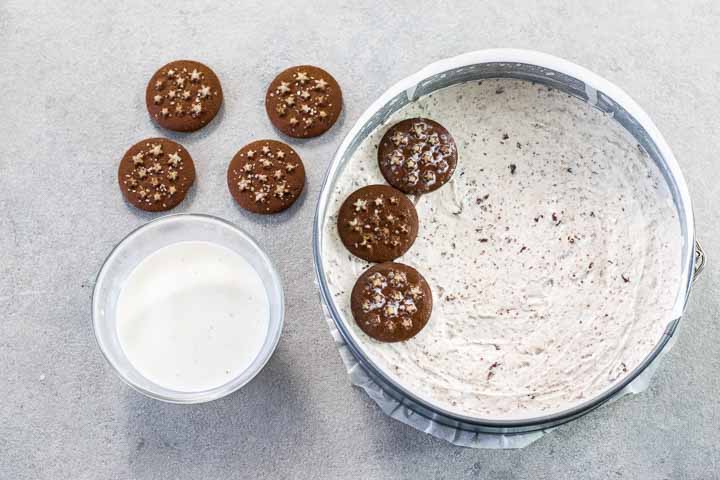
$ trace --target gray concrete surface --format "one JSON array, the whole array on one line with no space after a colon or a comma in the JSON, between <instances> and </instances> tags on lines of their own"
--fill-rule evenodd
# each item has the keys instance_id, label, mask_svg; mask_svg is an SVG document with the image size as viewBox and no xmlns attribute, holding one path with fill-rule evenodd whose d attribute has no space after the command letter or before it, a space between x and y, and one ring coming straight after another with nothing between
<instances>
[{"instance_id":1,"label":"gray concrete surface","mask_svg":"<svg viewBox=\"0 0 720 480\"><path fill-rule=\"evenodd\" d=\"M720 280L720 181L717 86L720 82L719 2L590 1L402 2L392 3L315 1L181 2L33 2L2 0L0 12L0 479L414 478L554 478L720 479L720 343L718 284ZM678 156L692 192L699 235L709 255L710 264L693 292L679 341L662 366L649 392L617 402L558 430L523 451L476 451L454 447L386 418L363 393L350 385L323 321L312 284L310 233L315 200L332 152L358 115L391 83L438 59L471 50L500 46L538 49L578 62L619 84L652 115ZM194 134L177 135L194 156L199 174L196 191L177 211L212 213L236 222L260 240L278 265L287 290L287 325L278 350L266 369L242 391L214 403L189 407L164 404L141 397L115 377L97 350L90 325L90 297L95 274L108 251L126 232L156 216L131 210L121 199L115 177L118 160L130 143L161 132L148 120L143 101L145 82L158 66L174 58L193 58L211 64L222 80L226 96L225 108L209 128ZM335 75L345 90L345 111L335 129L319 139L292 142L307 162L307 194L291 211L265 220L247 215L233 205L223 180L228 160L248 139L276 136L263 111L264 88L279 68L305 62L322 65Z\"/></svg>"}]
</instances>

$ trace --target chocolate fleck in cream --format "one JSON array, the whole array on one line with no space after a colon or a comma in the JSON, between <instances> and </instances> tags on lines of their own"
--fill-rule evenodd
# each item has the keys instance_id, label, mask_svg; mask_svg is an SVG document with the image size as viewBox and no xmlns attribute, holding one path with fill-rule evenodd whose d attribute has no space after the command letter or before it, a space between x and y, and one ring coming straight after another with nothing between
<instances>
[{"instance_id":1,"label":"chocolate fleck in cream","mask_svg":"<svg viewBox=\"0 0 720 480\"><path fill-rule=\"evenodd\" d=\"M290 207L299 197L304 187L305 179L305 172L303 162L297 153L289 146L282 142L274 140L257 140L243 147L232 160L228 168L227 177L228 187L232 195L239 205L245 209L257 213L277 213Z\"/></svg>"},{"instance_id":2,"label":"chocolate fleck in cream","mask_svg":"<svg viewBox=\"0 0 720 480\"><path fill-rule=\"evenodd\" d=\"M436 190L449 181L455 171L458 155L454 139L444 127L435 121L425 118L414 118L401 121L391 127L382 138L378 150L378 160L381 172L391 185L408 194L418 194Z\"/></svg>"},{"instance_id":3,"label":"chocolate fleck in cream","mask_svg":"<svg viewBox=\"0 0 720 480\"><path fill-rule=\"evenodd\" d=\"M419 226L418 217L412 202L401 192L387 185L370 185L361 188L349 195L340 208L337 223L337 228L341 239L348 250L357 256L371 262L382 262L392 260L401 256L411 247L417 235Z\"/></svg>"},{"instance_id":4,"label":"chocolate fleck in cream","mask_svg":"<svg viewBox=\"0 0 720 480\"><path fill-rule=\"evenodd\" d=\"M133 145L125 154L120 163L118 170L118 179L121 190L128 202L143 210L150 211L162 211L171 209L181 202L192 185L195 178L194 164L190 155L184 147L168 139L162 138L150 138Z\"/></svg>"},{"instance_id":5,"label":"chocolate fleck in cream","mask_svg":"<svg viewBox=\"0 0 720 480\"><path fill-rule=\"evenodd\" d=\"M314 137L320 135L332 127L338 118L342 108L342 93L336 80L326 71L317 67L306 65L302 65L289 68L280 73L271 83L267 90L265 103L267 113L273 125L288 136L300 138Z\"/></svg>"},{"instance_id":6,"label":"chocolate fleck in cream","mask_svg":"<svg viewBox=\"0 0 720 480\"><path fill-rule=\"evenodd\" d=\"M454 413L490 419L524 419L563 411L593 398L622 381L653 350L677 312L672 309L682 288L683 239L669 187L655 164L615 120L577 98L526 81L505 79L461 84L431 93L401 108L365 138L342 167L331 188L320 255L331 294L345 327L365 356L393 380L414 395ZM399 261L420 271L433 290L432 316L421 333L401 343L373 342L354 321L349 294L368 262L349 254L338 232L336 214L346 198L360 186L384 182L377 160L378 145L388 129L405 118L429 117L445 126L455 139L460 160L450 183L430 194L413 198L422 226L414 243Z\"/></svg>"},{"instance_id":7,"label":"chocolate fleck in cream","mask_svg":"<svg viewBox=\"0 0 720 480\"><path fill-rule=\"evenodd\" d=\"M218 112L222 103L223 97L222 89L218 78L210 68L201 63L188 60L179 60L167 64L158 70L151 78L146 89L146 105L151 118L159 125L170 130L186 132L200 129L212 120Z\"/></svg>"},{"instance_id":8,"label":"chocolate fleck in cream","mask_svg":"<svg viewBox=\"0 0 720 480\"><path fill-rule=\"evenodd\" d=\"M426 281L418 271L411 267L399 263L387 262L373 266L359 277L352 291L351 300L353 316L358 326L370 337L383 342L398 342L407 340L418 334L426 326L432 310L432 293Z\"/></svg>"}]
</instances>

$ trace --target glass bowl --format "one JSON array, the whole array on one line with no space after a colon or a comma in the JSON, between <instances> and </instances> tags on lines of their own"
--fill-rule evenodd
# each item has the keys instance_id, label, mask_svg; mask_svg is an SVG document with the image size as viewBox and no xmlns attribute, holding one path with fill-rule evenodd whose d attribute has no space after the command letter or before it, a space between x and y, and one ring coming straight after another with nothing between
<instances>
[{"instance_id":1,"label":"glass bowl","mask_svg":"<svg viewBox=\"0 0 720 480\"><path fill-rule=\"evenodd\" d=\"M131 232L112 250L98 273L92 297L92 317L94 331L98 345L105 358L122 380L138 391L152 398L168 402L185 404L206 402L223 397L241 388L257 375L271 357L279 341L284 320L284 294L279 276L268 256L248 234L225 220L212 216L197 214L173 214L152 221ZM116 306L124 281L138 264L149 255L166 246L185 241L205 241L228 248L242 256L256 270L264 285L269 303L269 320L268 331L259 353L249 366L224 384L201 391L179 391L166 388L146 378L130 363L121 346L118 336L116 316Z\"/></svg>"}]
</instances>

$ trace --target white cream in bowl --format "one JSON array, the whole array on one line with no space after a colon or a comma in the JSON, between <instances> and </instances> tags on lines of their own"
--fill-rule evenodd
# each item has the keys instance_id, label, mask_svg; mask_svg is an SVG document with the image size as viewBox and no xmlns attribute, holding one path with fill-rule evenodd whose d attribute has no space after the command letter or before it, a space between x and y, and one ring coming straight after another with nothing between
<instances>
[{"instance_id":1,"label":"white cream in bowl","mask_svg":"<svg viewBox=\"0 0 720 480\"><path fill-rule=\"evenodd\" d=\"M270 311L268 297L262 280L256 271L241 255L226 247L206 241L185 241L168 245L149 255L135 267L124 282L118 299L116 312L118 340L129 362L147 379L165 388L182 392L196 392L215 388L235 378L248 368L259 354L268 334Z\"/></svg>"}]
</instances>

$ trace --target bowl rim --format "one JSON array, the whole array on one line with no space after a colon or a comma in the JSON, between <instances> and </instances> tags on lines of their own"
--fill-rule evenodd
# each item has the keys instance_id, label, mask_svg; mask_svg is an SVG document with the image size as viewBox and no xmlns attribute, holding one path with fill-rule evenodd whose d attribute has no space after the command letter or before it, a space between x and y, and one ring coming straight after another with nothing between
<instances>
[{"instance_id":1,"label":"bowl rim","mask_svg":"<svg viewBox=\"0 0 720 480\"><path fill-rule=\"evenodd\" d=\"M274 263L253 237L238 226L222 218L208 214L196 213L174 213L161 216L144 223L133 229L114 245L103 262L96 276L91 299L91 318L94 336L99 349L106 362L110 365L115 373L124 383L145 396L168 403L183 404L193 404L209 402L224 397L233 393L249 383L260 373L273 355L278 345L284 327L285 311L285 299L283 284ZM148 229L156 226L161 223L184 220L189 221L197 220L214 222L232 231L246 242L260 254L261 263L265 265L274 286L277 290L277 300L279 304L278 326L273 332L268 328L267 336L271 337L267 354L257 366L254 372L241 382L232 383L248 370L245 370L239 375L218 386L200 391L182 392L162 387L164 390L171 391L176 395L170 396L146 389L127 378L118 368L107 353L105 344L100 338L97 326L100 320L99 309L98 291L107 273L107 267L122 246Z\"/></svg>"},{"instance_id":2,"label":"bowl rim","mask_svg":"<svg viewBox=\"0 0 720 480\"><path fill-rule=\"evenodd\" d=\"M666 141L647 113L624 91L609 81L585 68L555 56L530 50L500 48L475 51L440 60L397 82L388 89L363 112L338 147L328 168L320 191L313 226L313 255L316 278L320 291L320 297L341 336L357 361L376 382L399 403L429 420L463 430L505 433L520 433L539 430L571 421L595 409L613 398L639 376L662 352L678 326L688 298L695 265L695 230L692 206L686 182L675 157ZM665 332L653 349L642 362L621 380L597 396L570 408L546 415L515 419L489 419L455 413L440 407L412 392L389 377L369 358L347 330L329 290L322 260L323 228L331 193L330 183L342 166L342 158L350 145L375 113L405 91L414 101L416 87L427 78L463 67L485 63L525 64L552 70L580 81L584 84L589 97L600 92L620 105L641 125L655 145L666 164L682 202L687 245L682 260L682 283Z\"/></svg>"}]
</instances>

